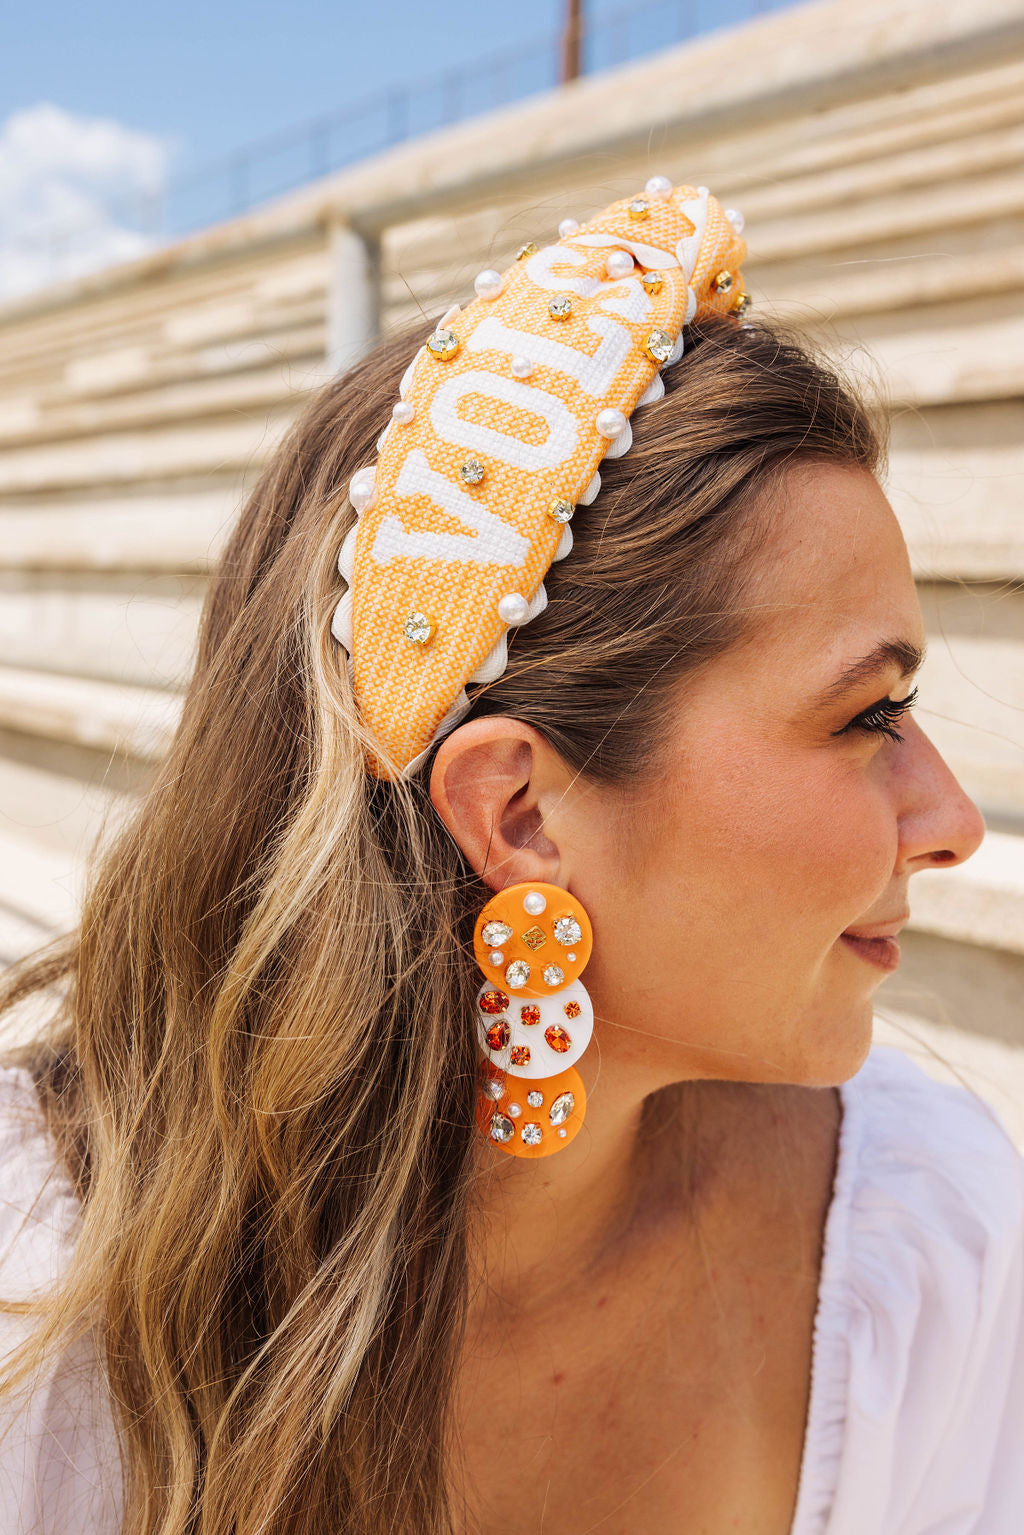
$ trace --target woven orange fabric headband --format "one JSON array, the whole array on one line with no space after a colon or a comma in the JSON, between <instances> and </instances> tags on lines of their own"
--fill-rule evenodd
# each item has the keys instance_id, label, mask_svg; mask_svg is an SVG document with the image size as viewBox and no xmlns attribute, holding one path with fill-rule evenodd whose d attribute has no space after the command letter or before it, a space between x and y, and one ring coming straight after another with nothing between
<instances>
[{"instance_id":1,"label":"woven orange fabric headband","mask_svg":"<svg viewBox=\"0 0 1024 1535\"><path fill-rule=\"evenodd\" d=\"M676 186L654 176L641 196L620 200L588 223L562 222L557 245L523 247L509 271L479 273L474 302L449 312L412 361L379 448L378 463L355 474L348 492L357 517L338 558L348 587L335 612L332 633L346 649L356 702L376 744L369 770L384 780L413 775L433 746L469 709L466 683L495 680L507 666L507 631L542 613L547 601L542 578L572 548L571 517L599 493L601 460L629 450L631 411L665 393L659 370L681 358L683 324L712 313L743 314L748 304L739 269L746 252L740 214L724 211L706 187Z\"/></svg>"}]
</instances>

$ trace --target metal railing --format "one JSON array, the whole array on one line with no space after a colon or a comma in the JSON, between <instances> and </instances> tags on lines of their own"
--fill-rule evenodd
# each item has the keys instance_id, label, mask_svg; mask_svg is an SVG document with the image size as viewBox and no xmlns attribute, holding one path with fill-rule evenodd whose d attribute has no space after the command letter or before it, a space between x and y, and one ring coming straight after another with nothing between
<instances>
[{"instance_id":1,"label":"metal railing","mask_svg":"<svg viewBox=\"0 0 1024 1535\"><path fill-rule=\"evenodd\" d=\"M427 83L421 79L365 96L342 111L318 116L287 132L249 143L235 152L169 177L161 187L103 203L95 218L57 225L49 222L26 227L0 241L0 252L37 262L42 279L36 286L125 258L125 244L134 240L138 253L237 214L409 139L558 86L563 40L559 33L546 33L515 49L490 54L443 72ZM639 0L635 3L591 13L584 21L581 43L581 73L591 74L610 69L707 32L794 4L794 0ZM104 260L96 241L103 228L121 234L120 248Z\"/></svg>"}]
</instances>

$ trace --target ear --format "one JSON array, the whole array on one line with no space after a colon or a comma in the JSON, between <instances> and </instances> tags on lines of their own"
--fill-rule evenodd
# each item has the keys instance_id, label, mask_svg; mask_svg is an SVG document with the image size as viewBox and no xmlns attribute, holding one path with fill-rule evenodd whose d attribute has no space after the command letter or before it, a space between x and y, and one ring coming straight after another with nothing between
<instances>
[{"instance_id":1,"label":"ear","mask_svg":"<svg viewBox=\"0 0 1024 1535\"><path fill-rule=\"evenodd\" d=\"M437 813L470 864L492 890L498 891L509 885L530 880L564 884L568 869L545 821L544 807L554 807L563 793L569 776L559 757L535 729L512 717L490 716L467 722L447 736L436 753L430 780L430 796Z\"/></svg>"}]
</instances>

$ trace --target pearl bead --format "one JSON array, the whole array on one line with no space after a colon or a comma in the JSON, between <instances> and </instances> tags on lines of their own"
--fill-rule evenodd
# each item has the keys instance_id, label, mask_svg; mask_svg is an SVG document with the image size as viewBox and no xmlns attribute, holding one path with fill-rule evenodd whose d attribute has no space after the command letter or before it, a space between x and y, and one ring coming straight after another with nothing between
<instances>
[{"instance_id":1,"label":"pearl bead","mask_svg":"<svg viewBox=\"0 0 1024 1535\"><path fill-rule=\"evenodd\" d=\"M706 197L710 195L709 188L705 186L700 186L697 188L698 194L702 197Z\"/></svg>"},{"instance_id":2,"label":"pearl bead","mask_svg":"<svg viewBox=\"0 0 1024 1535\"><path fill-rule=\"evenodd\" d=\"M485 269L478 274L474 281L474 288L477 296L483 299L492 300L498 297L502 291L503 285L503 279L501 273L494 269Z\"/></svg>"},{"instance_id":3,"label":"pearl bead","mask_svg":"<svg viewBox=\"0 0 1024 1535\"><path fill-rule=\"evenodd\" d=\"M655 175L648 180L645 186L645 192L648 197L658 200L665 200L670 196L672 189L672 184L668 177L660 175Z\"/></svg>"},{"instance_id":4,"label":"pearl bead","mask_svg":"<svg viewBox=\"0 0 1024 1535\"><path fill-rule=\"evenodd\" d=\"M513 1118L518 1118L522 1113L522 1106L516 1102L509 1102L506 1107L508 1115Z\"/></svg>"},{"instance_id":5,"label":"pearl bead","mask_svg":"<svg viewBox=\"0 0 1024 1535\"><path fill-rule=\"evenodd\" d=\"M606 272L609 279L614 280L620 280L631 275L634 269L634 259L629 252L616 249L609 253L606 263Z\"/></svg>"},{"instance_id":6,"label":"pearl bead","mask_svg":"<svg viewBox=\"0 0 1024 1535\"><path fill-rule=\"evenodd\" d=\"M399 400L394 406L392 412L392 416L395 422L399 424L404 425L411 423L415 416L415 408L411 403Z\"/></svg>"},{"instance_id":7,"label":"pearl bead","mask_svg":"<svg viewBox=\"0 0 1024 1535\"><path fill-rule=\"evenodd\" d=\"M498 604L498 613L503 622L510 625L519 625L527 621L529 614L529 603L521 594L513 592L502 597Z\"/></svg>"},{"instance_id":8,"label":"pearl bead","mask_svg":"<svg viewBox=\"0 0 1024 1535\"><path fill-rule=\"evenodd\" d=\"M558 226L558 234L560 238L567 238L577 233L580 227L579 221L570 217L562 220Z\"/></svg>"},{"instance_id":9,"label":"pearl bead","mask_svg":"<svg viewBox=\"0 0 1024 1535\"><path fill-rule=\"evenodd\" d=\"M621 410L614 408L605 408L597 415L595 425L599 434L609 440L617 437L627 424L627 419Z\"/></svg>"},{"instance_id":10,"label":"pearl bead","mask_svg":"<svg viewBox=\"0 0 1024 1535\"><path fill-rule=\"evenodd\" d=\"M494 950L489 953L489 961L492 966L500 966L504 961L504 953L500 950Z\"/></svg>"},{"instance_id":11,"label":"pearl bead","mask_svg":"<svg viewBox=\"0 0 1024 1535\"><path fill-rule=\"evenodd\" d=\"M559 1128L558 1132L559 1138L566 1138L568 1134L567 1130L564 1128Z\"/></svg>"},{"instance_id":12,"label":"pearl bead","mask_svg":"<svg viewBox=\"0 0 1024 1535\"><path fill-rule=\"evenodd\" d=\"M529 377L533 371L534 365L531 360L521 355L517 355L512 358L510 369L514 377L522 379Z\"/></svg>"},{"instance_id":13,"label":"pearl bead","mask_svg":"<svg viewBox=\"0 0 1024 1535\"><path fill-rule=\"evenodd\" d=\"M529 914L535 916L542 914L546 908L547 902L543 894L537 891L531 891L524 897L523 904L525 911Z\"/></svg>"},{"instance_id":14,"label":"pearl bead","mask_svg":"<svg viewBox=\"0 0 1024 1535\"><path fill-rule=\"evenodd\" d=\"M375 489L375 471L372 467L359 470L353 477L349 484L348 496L353 507L358 514L364 511L373 503Z\"/></svg>"},{"instance_id":15,"label":"pearl bead","mask_svg":"<svg viewBox=\"0 0 1024 1535\"><path fill-rule=\"evenodd\" d=\"M740 211L733 209L725 209L725 216L728 221L737 235L742 235L745 225L745 220L744 216Z\"/></svg>"},{"instance_id":16,"label":"pearl bead","mask_svg":"<svg viewBox=\"0 0 1024 1535\"><path fill-rule=\"evenodd\" d=\"M575 962L577 958L576 952L571 952L566 955L567 961L571 963Z\"/></svg>"}]
</instances>

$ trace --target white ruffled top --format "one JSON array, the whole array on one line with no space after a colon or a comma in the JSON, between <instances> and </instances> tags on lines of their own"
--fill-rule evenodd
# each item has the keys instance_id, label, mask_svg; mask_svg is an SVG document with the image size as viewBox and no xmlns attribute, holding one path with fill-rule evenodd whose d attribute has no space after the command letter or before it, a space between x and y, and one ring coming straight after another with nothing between
<instances>
[{"instance_id":1,"label":"white ruffled top","mask_svg":"<svg viewBox=\"0 0 1024 1535\"><path fill-rule=\"evenodd\" d=\"M897 1052L876 1047L862 1071L842 1088L843 1116L834 1191L827 1222L815 1329L812 1386L797 1509L791 1535L1019 1535L1024 1528L1024 1164L987 1108L961 1088L938 1085ZM112 1422L95 1355L82 1343L15 1400L0 1399L0 1531L13 1535L117 1535L119 1472ZM0 1295L24 1294L53 1280L66 1262L74 1237L77 1206L41 1122L28 1074L0 1070ZM0 1314L0 1359L24 1333L26 1322Z\"/></svg>"}]
</instances>

